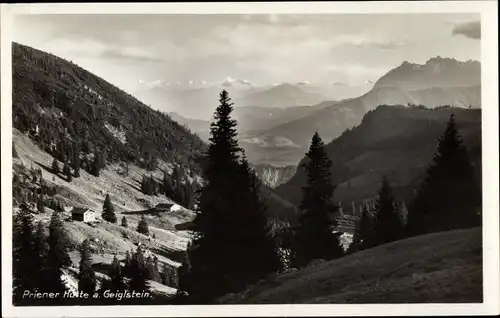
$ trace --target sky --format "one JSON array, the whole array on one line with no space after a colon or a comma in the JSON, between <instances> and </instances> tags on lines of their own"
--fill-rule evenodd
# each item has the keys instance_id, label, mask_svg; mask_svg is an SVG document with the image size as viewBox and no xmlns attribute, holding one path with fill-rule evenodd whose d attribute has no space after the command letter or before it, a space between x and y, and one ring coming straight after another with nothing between
<instances>
[{"instance_id":1,"label":"sky","mask_svg":"<svg viewBox=\"0 0 500 318\"><path fill-rule=\"evenodd\" d=\"M432 57L438 56L455 58L459 60L480 60L480 27L479 14L380 14L248 15L152 15L28 15L15 17L13 41L46 51L72 61L123 89L133 91L148 83L161 82L170 83L211 82L230 77L261 85L285 82L309 82L323 85L333 83L355 86L374 81L404 61L422 64Z\"/></svg>"}]
</instances>

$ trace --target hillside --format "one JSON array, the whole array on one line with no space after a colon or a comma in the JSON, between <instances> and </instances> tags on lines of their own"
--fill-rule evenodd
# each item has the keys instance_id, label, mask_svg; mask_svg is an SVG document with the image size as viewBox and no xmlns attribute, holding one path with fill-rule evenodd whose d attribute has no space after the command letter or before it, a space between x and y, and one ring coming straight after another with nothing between
<instances>
[{"instance_id":1,"label":"hillside","mask_svg":"<svg viewBox=\"0 0 500 318\"><path fill-rule=\"evenodd\" d=\"M22 188L21 192L38 187L40 182L31 181L31 171L40 169L44 184L49 188L55 190L56 194L45 198L45 213L34 213L34 218L48 225L52 211L48 206L47 201L54 199L65 207L63 214L64 226L69 236L69 240L74 249L69 253L74 263L70 268L70 273L76 273L78 268L79 252L75 249L87 238L92 241L94 250L93 261L95 269L99 273L105 276L115 253L119 260L123 260L127 251L135 250L138 243L144 244L147 250L157 255L161 264L166 264L173 269L179 267L183 259L183 252L191 238L190 234L186 231L175 230L176 225L190 222L194 217L194 212L180 207L168 213L152 213L149 208L159 203L169 203L173 201L163 195L147 196L140 191L138 182L146 170L131 164L128 175L121 174L122 169L119 165L111 164L96 177L82 170L80 178L74 178L71 183L57 175L53 174L49 167L52 161L52 157L41 149L29 138L14 128L13 135L13 141L19 158L13 158L13 171L16 176L27 181L30 186ZM106 222L99 222L94 227L82 222L70 221L72 206L83 206L93 208L97 213L97 217L100 218L105 194L109 194L115 208L118 224L113 224ZM143 214L148 221L150 233L156 237L154 239L136 232L138 223ZM120 224L122 217L126 217L128 221L128 229L122 228ZM19 197L14 183L14 208ZM155 288L161 290L169 287L157 283ZM152 173L155 178L161 178L160 170ZM67 279L75 279L74 274ZM31 205L31 210L36 211L35 207ZM175 293L175 286L170 286Z\"/></svg>"},{"instance_id":2,"label":"hillside","mask_svg":"<svg viewBox=\"0 0 500 318\"><path fill-rule=\"evenodd\" d=\"M383 245L328 262L320 262L309 266L302 270L270 277L240 293L235 295L228 295L219 301L223 304L349 304L374 303L481 303L483 298L482 278L482 235L480 227L472 229L437 233L415 237Z\"/></svg>"},{"instance_id":3,"label":"hillside","mask_svg":"<svg viewBox=\"0 0 500 318\"><path fill-rule=\"evenodd\" d=\"M450 114L454 112L458 128L470 152L470 157L480 179L481 175L481 109L467 109L446 107L433 110L415 107L380 106L376 109L367 113L359 126L345 132L339 137L327 145L327 151L329 158L333 161L332 170L333 183L338 185L334 195L334 201L343 201L346 212L351 210L351 201L359 202L373 197L378 189L382 176L386 174L393 186L397 198L408 202L411 198L413 189L417 186L436 149L437 143L437 138L444 130ZM299 169L291 180L275 189L278 194L296 205L301 199L301 187L305 179L304 169Z\"/></svg>"},{"instance_id":4,"label":"hillside","mask_svg":"<svg viewBox=\"0 0 500 318\"><path fill-rule=\"evenodd\" d=\"M158 160L171 163L178 163L194 171L199 170L199 158L205 146L202 140L174 121L168 116L152 109L113 85L70 62L55 56L14 42L12 48L13 92L13 126L23 132L28 132L46 152L54 153L57 143L67 143L66 147L80 148L86 154L99 153L107 155L105 160L109 162L127 161L142 166L154 167ZM67 148L61 157L69 154Z\"/></svg>"}]
</instances>

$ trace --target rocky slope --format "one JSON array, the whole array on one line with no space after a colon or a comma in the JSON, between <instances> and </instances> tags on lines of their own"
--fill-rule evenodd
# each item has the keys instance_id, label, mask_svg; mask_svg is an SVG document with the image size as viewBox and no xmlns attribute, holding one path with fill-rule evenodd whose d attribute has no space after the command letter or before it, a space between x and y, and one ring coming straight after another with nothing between
<instances>
[{"instance_id":1,"label":"rocky slope","mask_svg":"<svg viewBox=\"0 0 500 318\"><path fill-rule=\"evenodd\" d=\"M272 188L275 188L281 184L286 182L292 178L296 171L296 166L290 165L292 166L276 167L271 165L262 164L258 165L255 165L254 168L259 178L263 183Z\"/></svg>"}]
</instances>

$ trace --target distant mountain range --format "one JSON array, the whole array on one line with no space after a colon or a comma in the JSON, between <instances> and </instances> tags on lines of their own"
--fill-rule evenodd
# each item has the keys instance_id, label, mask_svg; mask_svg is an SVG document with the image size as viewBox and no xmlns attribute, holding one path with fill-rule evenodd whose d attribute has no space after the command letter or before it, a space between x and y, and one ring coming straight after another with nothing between
<instances>
[{"instance_id":1,"label":"distant mountain range","mask_svg":"<svg viewBox=\"0 0 500 318\"><path fill-rule=\"evenodd\" d=\"M186 118L209 120L218 104L218 95L223 88L228 91L236 109L247 106L269 108L289 108L299 106L311 106L327 100L337 100L345 98L358 96L372 88L373 83L366 83L362 85L352 86L340 83L314 84L308 83L280 83L272 85L260 85L247 81L228 77L223 80L210 83L205 82L169 83L158 81L150 82L140 81L139 88L132 93L145 103L165 112L174 112Z\"/></svg>"},{"instance_id":2,"label":"distant mountain range","mask_svg":"<svg viewBox=\"0 0 500 318\"><path fill-rule=\"evenodd\" d=\"M383 175L387 176L394 188L397 198L408 203L421 180L428 165L431 161L437 146L437 138L444 130L450 114L454 113L458 129L464 140L469 153L480 183L481 175L481 110L446 107L437 109L428 109L417 107L393 106L380 106L365 115L360 125L351 130L344 131L338 138L327 144L326 149L329 157L333 162L331 171L334 184L338 185L334 195L334 200L343 202L344 208L350 209L352 200L359 204L363 200L373 198L376 194ZM277 194L293 203L298 204L301 197L301 186L305 181L305 172L301 167L290 181L279 186L276 190Z\"/></svg>"},{"instance_id":3,"label":"distant mountain range","mask_svg":"<svg viewBox=\"0 0 500 318\"><path fill-rule=\"evenodd\" d=\"M326 142L338 137L346 129L359 125L365 113L381 105L404 105L413 104L431 107L446 105L467 108L479 108L481 103L480 64L474 61L460 62L452 59L432 58L424 65L405 63L395 69L390 71L377 82L372 90L356 98L352 98L330 103L322 103L320 107L314 106L309 109L314 110L300 118L293 120L266 130L243 134L241 140L244 147L251 149L253 153L249 157L257 163L269 163L281 165L286 165L296 163L307 149L311 137L317 130Z\"/></svg>"},{"instance_id":4,"label":"distant mountain range","mask_svg":"<svg viewBox=\"0 0 500 318\"><path fill-rule=\"evenodd\" d=\"M325 100L328 98L317 92L306 91L299 86L286 83L284 83L264 90L251 93L239 98L235 99L235 105L242 106L254 106L270 107L272 108L277 107L286 108L284 107L307 105L313 105Z\"/></svg>"}]
</instances>

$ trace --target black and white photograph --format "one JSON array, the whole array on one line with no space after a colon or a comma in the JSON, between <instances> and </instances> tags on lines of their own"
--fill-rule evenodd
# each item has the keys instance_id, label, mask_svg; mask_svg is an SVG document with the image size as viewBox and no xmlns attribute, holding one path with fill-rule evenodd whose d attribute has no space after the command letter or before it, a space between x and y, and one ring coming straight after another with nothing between
<instances>
[{"instance_id":1,"label":"black and white photograph","mask_svg":"<svg viewBox=\"0 0 500 318\"><path fill-rule=\"evenodd\" d=\"M359 313L363 305L387 305L377 313L386 316L396 313L391 307L421 305L413 311L399 307L399 314L419 314L418 308L436 305L438 315L459 305L466 306L456 313L498 313L498 213L498 33L496 1L465 1L459 10L450 2L398 2L392 6L374 3L319 3L317 8L306 3L259 4L213 3L197 9L192 4L107 5L53 4L2 5L2 285L3 307L10 307L5 317L76 315L124 316L183 315L203 316L218 308L233 308L232 316L252 314L252 305L260 305L253 314L276 314L286 305L301 305L311 316L320 303L323 313L338 314L337 305ZM206 312L193 312L195 305L209 305ZM300 314L287 307L286 315Z\"/></svg>"}]
</instances>

